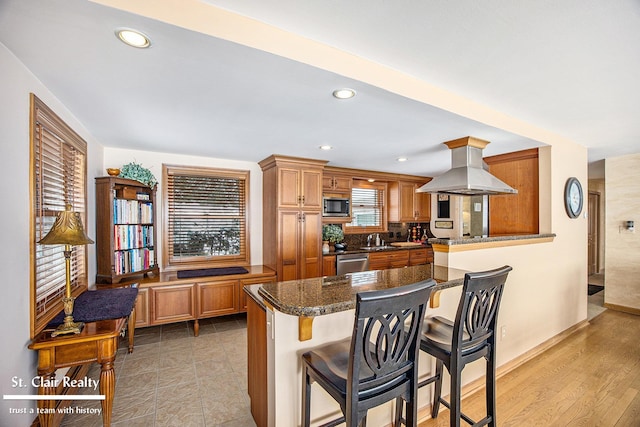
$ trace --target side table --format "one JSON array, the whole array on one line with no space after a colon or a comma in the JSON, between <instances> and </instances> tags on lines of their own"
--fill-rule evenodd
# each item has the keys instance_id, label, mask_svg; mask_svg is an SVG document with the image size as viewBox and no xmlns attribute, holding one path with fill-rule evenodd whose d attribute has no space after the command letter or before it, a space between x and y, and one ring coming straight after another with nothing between
<instances>
[{"instance_id":1,"label":"side table","mask_svg":"<svg viewBox=\"0 0 640 427\"><path fill-rule=\"evenodd\" d=\"M86 323L80 334L51 337L51 331L41 333L30 343L29 348L38 351L38 375L42 377L41 384L38 391L38 395L52 395L56 393L55 378L56 369L94 362L101 364L101 370L99 384L99 393L105 396L101 404L102 408L103 426L110 427L115 384L114 362L116 355L120 333L126 322L126 317L112 319ZM49 427L54 426L54 421L56 404L54 400L38 400L40 426Z\"/></svg>"}]
</instances>

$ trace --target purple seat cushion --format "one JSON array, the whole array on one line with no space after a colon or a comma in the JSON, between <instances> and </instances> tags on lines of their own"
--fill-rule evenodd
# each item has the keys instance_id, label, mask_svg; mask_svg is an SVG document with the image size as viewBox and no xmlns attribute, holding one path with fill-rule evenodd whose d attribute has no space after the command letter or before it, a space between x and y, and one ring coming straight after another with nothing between
<instances>
[{"instance_id":1,"label":"purple seat cushion","mask_svg":"<svg viewBox=\"0 0 640 427\"><path fill-rule=\"evenodd\" d=\"M114 319L129 316L133 309L138 292L138 288L116 288L92 291L86 291L76 298L74 305L73 316L75 322L93 322L101 320ZM64 323L65 311L61 311L47 326L52 327Z\"/></svg>"},{"instance_id":2,"label":"purple seat cushion","mask_svg":"<svg viewBox=\"0 0 640 427\"><path fill-rule=\"evenodd\" d=\"M231 275L238 274L245 274L249 272L243 267L221 267L219 268L200 269L194 270L185 270L177 272L177 278L189 278L211 276Z\"/></svg>"}]
</instances>

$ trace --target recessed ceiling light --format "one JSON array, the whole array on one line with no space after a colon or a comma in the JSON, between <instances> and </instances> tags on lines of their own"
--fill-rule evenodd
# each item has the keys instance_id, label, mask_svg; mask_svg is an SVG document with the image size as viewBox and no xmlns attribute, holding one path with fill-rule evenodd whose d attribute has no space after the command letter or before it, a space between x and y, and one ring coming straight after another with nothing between
<instances>
[{"instance_id":1,"label":"recessed ceiling light","mask_svg":"<svg viewBox=\"0 0 640 427\"><path fill-rule=\"evenodd\" d=\"M133 47L140 48L147 48L151 46L151 42L149 38L144 34L136 30L125 28L119 28L115 30L116 36L123 42L128 45Z\"/></svg>"},{"instance_id":2,"label":"recessed ceiling light","mask_svg":"<svg viewBox=\"0 0 640 427\"><path fill-rule=\"evenodd\" d=\"M318 149L324 150L326 151L334 149L333 148L333 147L329 145L322 145L318 147L320 148Z\"/></svg>"},{"instance_id":3,"label":"recessed ceiling light","mask_svg":"<svg viewBox=\"0 0 640 427\"><path fill-rule=\"evenodd\" d=\"M404 162L408 160L408 158L406 157L398 157L396 160L399 162Z\"/></svg>"},{"instance_id":4,"label":"recessed ceiling light","mask_svg":"<svg viewBox=\"0 0 640 427\"><path fill-rule=\"evenodd\" d=\"M356 94L355 90L347 88L341 88L343 89L338 89L333 91L333 95L335 98L342 99L348 99L354 97Z\"/></svg>"}]
</instances>

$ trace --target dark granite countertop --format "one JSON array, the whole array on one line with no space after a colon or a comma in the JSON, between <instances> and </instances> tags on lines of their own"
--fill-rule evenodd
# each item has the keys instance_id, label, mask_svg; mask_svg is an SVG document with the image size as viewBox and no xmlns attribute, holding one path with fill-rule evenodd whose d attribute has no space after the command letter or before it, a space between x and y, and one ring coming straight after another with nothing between
<instances>
[{"instance_id":1,"label":"dark granite countertop","mask_svg":"<svg viewBox=\"0 0 640 427\"><path fill-rule=\"evenodd\" d=\"M431 248L431 244L424 244L413 246L392 246L389 244L381 247L371 246L372 249L354 248L348 248L345 250L341 250L331 251L322 255L325 256L332 256L346 254L367 253L384 252L388 251L409 250L414 250L418 249Z\"/></svg>"},{"instance_id":2,"label":"dark granite countertop","mask_svg":"<svg viewBox=\"0 0 640 427\"><path fill-rule=\"evenodd\" d=\"M436 244L441 245L454 245L469 244L489 242L511 241L516 240L544 239L553 238L557 235L554 233L546 233L544 234L534 234L512 235L498 236L476 237L448 238L432 238L428 239L428 243L432 245Z\"/></svg>"},{"instance_id":3,"label":"dark granite countertop","mask_svg":"<svg viewBox=\"0 0 640 427\"><path fill-rule=\"evenodd\" d=\"M355 308L356 294L359 292L392 288L419 282L433 277L437 281L434 291L462 285L465 271L457 270L430 264L393 269L359 272L336 276L322 277L250 286L245 287L247 293L262 306L266 303L283 313L295 316L318 316L348 310Z\"/></svg>"}]
</instances>

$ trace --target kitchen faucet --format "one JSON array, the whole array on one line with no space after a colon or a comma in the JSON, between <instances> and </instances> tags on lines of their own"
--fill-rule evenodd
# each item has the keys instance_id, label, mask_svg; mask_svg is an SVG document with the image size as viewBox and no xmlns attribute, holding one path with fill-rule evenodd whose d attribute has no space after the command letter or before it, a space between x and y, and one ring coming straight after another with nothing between
<instances>
[{"instance_id":1,"label":"kitchen faucet","mask_svg":"<svg viewBox=\"0 0 640 427\"><path fill-rule=\"evenodd\" d=\"M369 234L367 237L367 246L370 247L371 245L371 241L373 238L373 234Z\"/></svg>"}]
</instances>

